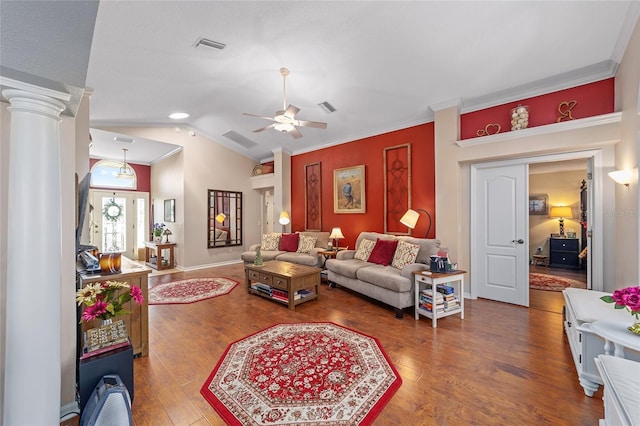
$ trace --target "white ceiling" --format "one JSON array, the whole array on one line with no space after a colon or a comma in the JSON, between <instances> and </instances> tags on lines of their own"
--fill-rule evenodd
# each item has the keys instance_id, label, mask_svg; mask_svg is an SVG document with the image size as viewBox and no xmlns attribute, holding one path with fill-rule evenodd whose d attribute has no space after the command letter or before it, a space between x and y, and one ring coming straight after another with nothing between
<instances>
[{"instance_id":1,"label":"white ceiling","mask_svg":"<svg viewBox=\"0 0 640 426\"><path fill-rule=\"evenodd\" d=\"M470 111L613 76L640 13L639 1L319 1L101 1L98 8L85 85L93 90L90 117L92 128L170 125L192 130L257 160L270 158L273 151L282 147L294 154L432 121L434 109L457 102L463 112ZM292 72L287 80L287 102L301 108L298 119L328 122L328 129L301 128L304 137L297 139L274 130L252 133L271 122L241 115L245 112L271 117L282 105L282 79L278 68L285 66ZM113 142L112 133L93 131L92 156L121 158L124 145ZM141 154L127 160L148 164L167 154L141 148ZM227 44L223 51L192 46L200 36ZM245 148L222 135L232 130L254 145ZM189 112L190 118L176 122L166 116L175 111ZM328 100L338 111L328 114L317 105ZM145 141L136 141L137 146L145 147ZM59 55L61 62L70 57Z\"/></svg>"}]
</instances>

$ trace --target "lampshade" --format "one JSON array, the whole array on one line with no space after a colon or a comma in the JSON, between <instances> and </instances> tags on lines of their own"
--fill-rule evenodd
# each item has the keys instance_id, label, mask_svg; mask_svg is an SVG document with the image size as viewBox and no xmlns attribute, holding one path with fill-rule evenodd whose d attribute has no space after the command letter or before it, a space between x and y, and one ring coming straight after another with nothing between
<instances>
[{"instance_id":1,"label":"lampshade","mask_svg":"<svg viewBox=\"0 0 640 426\"><path fill-rule=\"evenodd\" d=\"M617 183L627 186L632 182L634 175L634 170L620 170L616 171L610 172L607 174Z\"/></svg>"},{"instance_id":2,"label":"lampshade","mask_svg":"<svg viewBox=\"0 0 640 426\"><path fill-rule=\"evenodd\" d=\"M288 212L286 211L284 211L280 213L279 219L279 223L282 225L286 225L290 223L290 217Z\"/></svg>"},{"instance_id":3,"label":"lampshade","mask_svg":"<svg viewBox=\"0 0 640 426\"><path fill-rule=\"evenodd\" d=\"M412 229L414 229L417 223L419 217L419 213L416 211L412 209L408 209L406 213L404 214L400 220L401 223L406 226Z\"/></svg>"},{"instance_id":4,"label":"lampshade","mask_svg":"<svg viewBox=\"0 0 640 426\"><path fill-rule=\"evenodd\" d=\"M126 161L126 153L128 150L127 148L123 148L124 155L123 156L123 163L119 170L118 174L115 176L118 178L130 179L134 177L134 175L133 171Z\"/></svg>"},{"instance_id":5,"label":"lampshade","mask_svg":"<svg viewBox=\"0 0 640 426\"><path fill-rule=\"evenodd\" d=\"M555 218L571 218L572 214L571 207L567 206L552 206L550 212L550 217Z\"/></svg>"},{"instance_id":6,"label":"lampshade","mask_svg":"<svg viewBox=\"0 0 640 426\"><path fill-rule=\"evenodd\" d=\"M215 218L215 220L221 224L225 221L226 217L227 216L223 213L219 213Z\"/></svg>"},{"instance_id":7,"label":"lampshade","mask_svg":"<svg viewBox=\"0 0 640 426\"><path fill-rule=\"evenodd\" d=\"M345 238L342 232L340 227L334 227L331 232L330 236L328 237L331 239L343 239Z\"/></svg>"}]
</instances>

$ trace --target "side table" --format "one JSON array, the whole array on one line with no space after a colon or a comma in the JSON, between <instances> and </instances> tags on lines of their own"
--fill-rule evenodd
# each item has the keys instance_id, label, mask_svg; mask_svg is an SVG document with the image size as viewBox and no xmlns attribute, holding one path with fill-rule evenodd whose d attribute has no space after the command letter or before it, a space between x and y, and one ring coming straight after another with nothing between
<instances>
[{"instance_id":1,"label":"side table","mask_svg":"<svg viewBox=\"0 0 640 426\"><path fill-rule=\"evenodd\" d=\"M604 350L606 355L615 355L616 357L625 358L624 348L635 351L640 352L640 336L636 335L627 329L632 321L628 323L616 321L598 320L591 324L591 329L597 334L605 340Z\"/></svg>"},{"instance_id":2,"label":"side table","mask_svg":"<svg viewBox=\"0 0 640 426\"><path fill-rule=\"evenodd\" d=\"M420 314L432 319L432 327L437 328L437 319L451 315L460 313L460 318L464 320L464 275L466 271L459 270L451 272L442 272L420 271L414 273L415 293L415 319L418 320ZM439 312L437 308L430 310L420 307L420 292L428 286L432 289L434 303L437 285L450 283L454 289L454 293L457 297L459 305L457 307Z\"/></svg>"},{"instance_id":3,"label":"side table","mask_svg":"<svg viewBox=\"0 0 640 426\"><path fill-rule=\"evenodd\" d=\"M341 248L339 247L333 250L326 250L322 249L318 250L318 254L322 255L324 258L323 264L322 265L321 280L324 280L328 282L326 268L326 262L327 260L332 258L336 258L338 252L347 248ZM330 287L334 287L335 286L330 283L328 283Z\"/></svg>"},{"instance_id":4,"label":"side table","mask_svg":"<svg viewBox=\"0 0 640 426\"><path fill-rule=\"evenodd\" d=\"M157 270L171 269L175 267L174 248L177 243L167 243L148 241L144 241L145 249L145 261L146 265ZM169 254L168 259L166 265L162 262L163 256L162 252L166 250ZM150 262L150 255L152 251L156 251L156 264Z\"/></svg>"}]
</instances>

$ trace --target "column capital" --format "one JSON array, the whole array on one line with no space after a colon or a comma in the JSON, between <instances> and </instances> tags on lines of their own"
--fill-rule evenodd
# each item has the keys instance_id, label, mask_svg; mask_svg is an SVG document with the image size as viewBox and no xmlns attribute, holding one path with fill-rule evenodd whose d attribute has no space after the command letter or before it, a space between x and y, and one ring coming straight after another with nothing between
<instances>
[{"instance_id":1,"label":"column capital","mask_svg":"<svg viewBox=\"0 0 640 426\"><path fill-rule=\"evenodd\" d=\"M48 116L55 119L60 119L60 113L66 109L65 103L52 97L32 92L20 89L6 89L2 91L2 96L10 102L9 111L19 111L36 113Z\"/></svg>"}]
</instances>

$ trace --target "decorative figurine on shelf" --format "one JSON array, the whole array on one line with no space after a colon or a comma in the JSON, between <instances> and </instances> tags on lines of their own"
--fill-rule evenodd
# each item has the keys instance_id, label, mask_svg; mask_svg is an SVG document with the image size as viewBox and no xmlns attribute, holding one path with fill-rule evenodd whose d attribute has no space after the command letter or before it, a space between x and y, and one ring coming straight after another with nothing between
<instances>
[{"instance_id":1,"label":"decorative figurine on shelf","mask_svg":"<svg viewBox=\"0 0 640 426\"><path fill-rule=\"evenodd\" d=\"M165 243L169 243L169 235L172 235L172 232L167 228L163 231L163 235L165 236Z\"/></svg>"},{"instance_id":2,"label":"decorative figurine on shelf","mask_svg":"<svg viewBox=\"0 0 640 426\"><path fill-rule=\"evenodd\" d=\"M261 248L262 247L258 246L255 257L254 262L254 266L263 266L263 262L261 252Z\"/></svg>"},{"instance_id":3,"label":"decorative figurine on shelf","mask_svg":"<svg viewBox=\"0 0 640 426\"><path fill-rule=\"evenodd\" d=\"M530 107L526 106L519 105L511 110L511 119L512 131L526 129L529 123L529 108Z\"/></svg>"}]
</instances>

